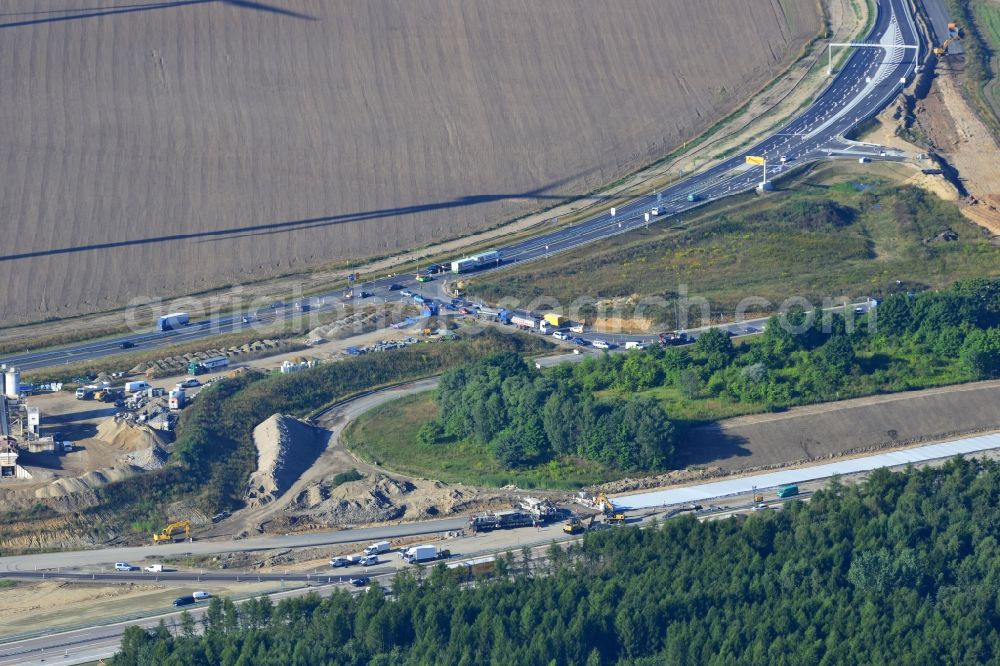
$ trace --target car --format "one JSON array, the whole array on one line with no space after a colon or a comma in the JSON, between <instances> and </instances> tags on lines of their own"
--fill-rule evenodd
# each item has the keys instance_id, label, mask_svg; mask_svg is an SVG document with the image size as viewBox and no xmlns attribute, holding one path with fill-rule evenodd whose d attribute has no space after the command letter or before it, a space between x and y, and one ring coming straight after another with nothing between
<instances>
[{"instance_id":1,"label":"car","mask_svg":"<svg viewBox=\"0 0 1000 666\"><path fill-rule=\"evenodd\" d=\"M129 572L139 568L126 562L115 562L115 571L124 571Z\"/></svg>"},{"instance_id":2,"label":"car","mask_svg":"<svg viewBox=\"0 0 1000 666\"><path fill-rule=\"evenodd\" d=\"M192 377L189 377L182 381L175 384L175 387L179 389L192 388L201 386L201 382L197 379Z\"/></svg>"},{"instance_id":3,"label":"car","mask_svg":"<svg viewBox=\"0 0 1000 666\"><path fill-rule=\"evenodd\" d=\"M378 555L369 555L362 557L359 561L360 566L373 566L379 563Z\"/></svg>"},{"instance_id":4,"label":"car","mask_svg":"<svg viewBox=\"0 0 1000 666\"><path fill-rule=\"evenodd\" d=\"M444 308L450 311L457 311L458 308L453 304L451 303L444 303Z\"/></svg>"},{"instance_id":5,"label":"car","mask_svg":"<svg viewBox=\"0 0 1000 666\"><path fill-rule=\"evenodd\" d=\"M433 276L429 274L423 274L425 275L420 275L416 277L416 281L422 283L429 282L433 280Z\"/></svg>"},{"instance_id":6,"label":"car","mask_svg":"<svg viewBox=\"0 0 1000 666\"><path fill-rule=\"evenodd\" d=\"M581 346L587 346L590 344L587 340L580 337L575 337L573 340L574 343Z\"/></svg>"},{"instance_id":7,"label":"car","mask_svg":"<svg viewBox=\"0 0 1000 666\"><path fill-rule=\"evenodd\" d=\"M129 349L134 347L135 343L131 341L122 341L119 345L120 350L121 349Z\"/></svg>"},{"instance_id":8,"label":"car","mask_svg":"<svg viewBox=\"0 0 1000 666\"><path fill-rule=\"evenodd\" d=\"M570 339L570 336L566 333L558 330L553 332L552 336L557 339L565 341Z\"/></svg>"},{"instance_id":9,"label":"car","mask_svg":"<svg viewBox=\"0 0 1000 666\"><path fill-rule=\"evenodd\" d=\"M467 308L463 307L459 309L460 314L467 315L472 314L472 311Z\"/></svg>"},{"instance_id":10,"label":"car","mask_svg":"<svg viewBox=\"0 0 1000 666\"><path fill-rule=\"evenodd\" d=\"M603 340L595 340L591 343L593 347L604 350L610 350L614 345Z\"/></svg>"},{"instance_id":11,"label":"car","mask_svg":"<svg viewBox=\"0 0 1000 666\"><path fill-rule=\"evenodd\" d=\"M195 600L193 596L183 596L175 599L172 605L176 607L184 606L194 604Z\"/></svg>"},{"instance_id":12,"label":"car","mask_svg":"<svg viewBox=\"0 0 1000 666\"><path fill-rule=\"evenodd\" d=\"M865 312L865 308L861 306L856 306L853 310L854 314L864 314Z\"/></svg>"},{"instance_id":13,"label":"car","mask_svg":"<svg viewBox=\"0 0 1000 666\"><path fill-rule=\"evenodd\" d=\"M785 163L788 161L788 157L786 155L782 155L781 157L780 155L780 163L784 164Z\"/></svg>"},{"instance_id":14,"label":"car","mask_svg":"<svg viewBox=\"0 0 1000 666\"><path fill-rule=\"evenodd\" d=\"M212 596L209 592L205 591L196 591L191 595L195 601L203 601L208 600Z\"/></svg>"},{"instance_id":15,"label":"car","mask_svg":"<svg viewBox=\"0 0 1000 666\"><path fill-rule=\"evenodd\" d=\"M396 283L394 283L389 285L388 290L391 291L398 291L403 289L403 285Z\"/></svg>"},{"instance_id":16,"label":"car","mask_svg":"<svg viewBox=\"0 0 1000 666\"><path fill-rule=\"evenodd\" d=\"M270 309L277 309L282 308L286 305L282 301L278 300L273 302L269 305Z\"/></svg>"},{"instance_id":17,"label":"car","mask_svg":"<svg viewBox=\"0 0 1000 666\"><path fill-rule=\"evenodd\" d=\"M256 321L257 317L254 315L246 315L242 316L241 321L244 324L249 324L255 321Z\"/></svg>"},{"instance_id":18,"label":"car","mask_svg":"<svg viewBox=\"0 0 1000 666\"><path fill-rule=\"evenodd\" d=\"M743 329L743 333L746 334L750 334L759 333L760 329L756 327L752 326L748 326Z\"/></svg>"},{"instance_id":19,"label":"car","mask_svg":"<svg viewBox=\"0 0 1000 666\"><path fill-rule=\"evenodd\" d=\"M373 295L372 292L365 291L361 291L360 294L359 298L363 299L371 297Z\"/></svg>"},{"instance_id":20,"label":"car","mask_svg":"<svg viewBox=\"0 0 1000 666\"><path fill-rule=\"evenodd\" d=\"M367 585L371 582L369 577L365 576L359 576L361 577L351 578L350 581L351 585L358 587L362 587Z\"/></svg>"},{"instance_id":21,"label":"car","mask_svg":"<svg viewBox=\"0 0 1000 666\"><path fill-rule=\"evenodd\" d=\"M400 295L404 297L412 297L414 296L414 292L410 291L412 290L405 289L401 291L400 290Z\"/></svg>"},{"instance_id":22,"label":"car","mask_svg":"<svg viewBox=\"0 0 1000 666\"><path fill-rule=\"evenodd\" d=\"M346 567L352 563L350 559L342 556L338 556L333 558L329 561L330 566L335 568Z\"/></svg>"}]
</instances>

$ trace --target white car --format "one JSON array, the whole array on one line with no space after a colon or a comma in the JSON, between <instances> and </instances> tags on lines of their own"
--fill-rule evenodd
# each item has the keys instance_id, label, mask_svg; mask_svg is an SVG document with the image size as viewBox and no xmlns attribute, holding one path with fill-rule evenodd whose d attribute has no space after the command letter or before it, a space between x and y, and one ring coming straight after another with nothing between
<instances>
[{"instance_id":1,"label":"white car","mask_svg":"<svg viewBox=\"0 0 1000 666\"><path fill-rule=\"evenodd\" d=\"M552 337L556 338L556 339L565 341L570 339L570 336L566 333L557 330L552 333Z\"/></svg>"},{"instance_id":2,"label":"white car","mask_svg":"<svg viewBox=\"0 0 1000 666\"><path fill-rule=\"evenodd\" d=\"M613 345L605 341L601 340L595 340L592 342L592 346L598 349L608 350L612 348Z\"/></svg>"},{"instance_id":3,"label":"white car","mask_svg":"<svg viewBox=\"0 0 1000 666\"><path fill-rule=\"evenodd\" d=\"M379 560L377 555L369 555L361 558L359 562L360 566L372 566L378 564Z\"/></svg>"},{"instance_id":4,"label":"white car","mask_svg":"<svg viewBox=\"0 0 1000 666\"><path fill-rule=\"evenodd\" d=\"M195 591L192 595L195 601L203 601L208 600L212 596L209 592L205 591Z\"/></svg>"},{"instance_id":5,"label":"white car","mask_svg":"<svg viewBox=\"0 0 1000 666\"><path fill-rule=\"evenodd\" d=\"M192 388L196 387L201 386L201 382L197 379L193 377L189 377L182 381L175 384L175 388L180 389Z\"/></svg>"},{"instance_id":6,"label":"white car","mask_svg":"<svg viewBox=\"0 0 1000 666\"><path fill-rule=\"evenodd\" d=\"M126 562L115 562L115 571L124 571L128 572L132 571L138 567L136 567Z\"/></svg>"}]
</instances>

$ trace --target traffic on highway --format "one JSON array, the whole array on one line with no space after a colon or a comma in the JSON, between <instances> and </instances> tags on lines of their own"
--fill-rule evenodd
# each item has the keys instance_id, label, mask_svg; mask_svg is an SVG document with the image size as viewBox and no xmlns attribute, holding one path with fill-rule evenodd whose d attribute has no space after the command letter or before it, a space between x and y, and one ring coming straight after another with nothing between
<instances>
[{"instance_id":1,"label":"traffic on highway","mask_svg":"<svg viewBox=\"0 0 1000 666\"><path fill-rule=\"evenodd\" d=\"M870 34L852 54L824 92L796 118L765 139L740 154L664 190L638 198L619 208L601 212L580 222L537 237L498 248L502 260L479 271L484 274L524 262L533 261L652 224L679 222L677 216L705 203L755 189L769 177L806 163L824 159L902 160L899 154L876 146L848 141L843 135L884 108L917 70L921 45L920 37L904 0L881 0L877 5L877 16ZM237 314L193 322L177 329L112 337L95 342L9 356L0 361L27 370L103 358L134 349L146 350L239 331L251 326L285 321L302 314L287 304L276 303L247 314ZM388 302L402 300L401 291L421 287L414 275L395 275L367 282L354 302L380 298ZM329 312L344 306L344 289L308 298L313 312ZM765 165L748 164L748 155L768 160Z\"/></svg>"}]
</instances>

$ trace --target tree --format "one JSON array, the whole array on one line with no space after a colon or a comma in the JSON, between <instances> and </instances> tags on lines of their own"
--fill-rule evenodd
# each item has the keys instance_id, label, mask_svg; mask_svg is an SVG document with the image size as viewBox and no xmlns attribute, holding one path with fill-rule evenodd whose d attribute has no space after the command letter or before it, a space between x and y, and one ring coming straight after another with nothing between
<instances>
[{"instance_id":1,"label":"tree","mask_svg":"<svg viewBox=\"0 0 1000 666\"><path fill-rule=\"evenodd\" d=\"M823 346L819 348L819 354L824 363L835 373L842 376L849 374L855 361L855 352L852 344L849 338L845 335L836 335L831 337Z\"/></svg>"},{"instance_id":2,"label":"tree","mask_svg":"<svg viewBox=\"0 0 1000 666\"><path fill-rule=\"evenodd\" d=\"M889 297L879 304L874 310L875 316L872 321L878 334L888 337L898 337L903 335L909 330L912 323L912 308L910 296L897 294Z\"/></svg>"}]
</instances>

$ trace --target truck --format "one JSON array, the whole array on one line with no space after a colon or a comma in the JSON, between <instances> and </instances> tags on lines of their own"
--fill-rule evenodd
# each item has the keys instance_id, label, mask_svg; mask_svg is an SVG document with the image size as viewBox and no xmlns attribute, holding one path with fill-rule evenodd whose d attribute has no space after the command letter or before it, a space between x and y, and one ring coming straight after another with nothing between
<instances>
[{"instance_id":1,"label":"truck","mask_svg":"<svg viewBox=\"0 0 1000 666\"><path fill-rule=\"evenodd\" d=\"M697 194L693 193L687 195L687 201L691 202L695 202L700 201L701 197Z\"/></svg>"},{"instance_id":2,"label":"truck","mask_svg":"<svg viewBox=\"0 0 1000 666\"><path fill-rule=\"evenodd\" d=\"M193 375L198 375L216 371L229 365L229 358L225 356L217 356L199 360L193 360L188 363L188 374Z\"/></svg>"},{"instance_id":3,"label":"truck","mask_svg":"<svg viewBox=\"0 0 1000 666\"><path fill-rule=\"evenodd\" d=\"M403 559L410 564L415 564L435 560L439 558L439 554L436 547L432 545L421 545L408 548L402 555Z\"/></svg>"},{"instance_id":4,"label":"truck","mask_svg":"<svg viewBox=\"0 0 1000 666\"><path fill-rule=\"evenodd\" d=\"M182 389L175 389L170 392L168 398L168 408L172 410L180 410L185 406L187 401L186 396L186 392Z\"/></svg>"},{"instance_id":5,"label":"truck","mask_svg":"<svg viewBox=\"0 0 1000 666\"><path fill-rule=\"evenodd\" d=\"M475 532L481 532L499 529L508 529L524 527L529 527L535 524L535 519L529 512L512 510L499 512L489 512L473 515L469 521L469 528Z\"/></svg>"},{"instance_id":6,"label":"truck","mask_svg":"<svg viewBox=\"0 0 1000 666\"><path fill-rule=\"evenodd\" d=\"M499 251L494 250L451 261L451 271L454 273L468 272L489 266L498 266L501 261L501 255Z\"/></svg>"},{"instance_id":7,"label":"truck","mask_svg":"<svg viewBox=\"0 0 1000 666\"><path fill-rule=\"evenodd\" d=\"M157 330L162 331L166 331L175 330L189 324L190 320L188 313L180 312L169 314L159 317L157 324Z\"/></svg>"},{"instance_id":8,"label":"truck","mask_svg":"<svg viewBox=\"0 0 1000 666\"><path fill-rule=\"evenodd\" d=\"M373 543L367 547L363 551L366 556L372 555L376 555L387 552L391 549L391 545L389 541L382 541Z\"/></svg>"},{"instance_id":9,"label":"truck","mask_svg":"<svg viewBox=\"0 0 1000 666\"><path fill-rule=\"evenodd\" d=\"M795 496L799 494L799 490L797 485L791 485L781 488L777 493L777 497L782 498L786 498Z\"/></svg>"},{"instance_id":10,"label":"truck","mask_svg":"<svg viewBox=\"0 0 1000 666\"><path fill-rule=\"evenodd\" d=\"M126 382L124 386L125 393L134 393L146 390L150 388L150 384L142 379L138 381Z\"/></svg>"},{"instance_id":11,"label":"truck","mask_svg":"<svg viewBox=\"0 0 1000 666\"><path fill-rule=\"evenodd\" d=\"M87 400L93 398L94 394L98 390L96 386L92 385L77 388L75 392L75 398L79 400Z\"/></svg>"},{"instance_id":12,"label":"truck","mask_svg":"<svg viewBox=\"0 0 1000 666\"><path fill-rule=\"evenodd\" d=\"M627 350L636 349L640 350L645 349L646 345L640 341L625 341L625 349Z\"/></svg>"},{"instance_id":13,"label":"truck","mask_svg":"<svg viewBox=\"0 0 1000 666\"><path fill-rule=\"evenodd\" d=\"M534 317L528 316L515 315L511 317L510 322L514 325L524 329L533 329L539 327L539 320Z\"/></svg>"},{"instance_id":14,"label":"truck","mask_svg":"<svg viewBox=\"0 0 1000 666\"><path fill-rule=\"evenodd\" d=\"M162 573L164 569L162 564L152 564L143 568L143 571L149 573Z\"/></svg>"},{"instance_id":15,"label":"truck","mask_svg":"<svg viewBox=\"0 0 1000 666\"><path fill-rule=\"evenodd\" d=\"M552 326L558 328L564 325L564 316L554 313L548 313L543 316L544 320Z\"/></svg>"}]
</instances>

